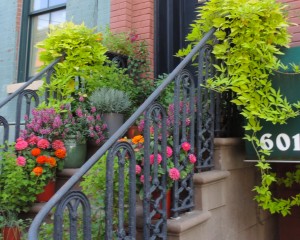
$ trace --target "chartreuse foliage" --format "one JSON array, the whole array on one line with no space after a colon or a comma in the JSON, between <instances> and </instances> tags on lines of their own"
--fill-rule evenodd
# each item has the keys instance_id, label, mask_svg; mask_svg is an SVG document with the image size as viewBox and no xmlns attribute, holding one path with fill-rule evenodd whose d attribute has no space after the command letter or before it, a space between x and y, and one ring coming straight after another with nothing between
<instances>
[{"instance_id":1,"label":"chartreuse foliage","mask_svg":"<svg viewBox=\"0 0 300 240\"><path fill-rule=\"evenodd\" d=\"M55 106L55 103L62 104L62 99L67 99L68 103L70 101L70 97L78 85L77 79L85 80L84 84L87 91L91 91L94 89L89 89L89 82L91 74L100 71L99 69L109 66L103 66L107 58L105 54L108 50L101 44L102 37L102 33L95 33L93 29L87 28L84 24L76 25L71 22L66 22L59 25L50 26L50 31L47 38L37 44L37 48L41 49L39 57L44 64L43 68L59 57L65 54L65 59L57 64L55 67L55 72L50 84L44 83L41 93L44 93L45 88L50 89L50 97L53 93L57 94L57 98L49 98L50 105Z\"/></svg>"},{"instance_id":2,"label":"chartreuse foliage","mask_svg":"<svg viewBox=\"0 0 300 240\"><path fill-rule=\"evenodd\" d=\"M216 30L215 35L217 41L213 43L213 53L220 64L215 65L217 75L208 81L206 87L220 92L231 91L235 93L235 98L231 101L240 107L241 113L247 121L245 127L246 133L245 138L253 144L259 159L257 166L261 172L261 184L254 188L256 195L255 199L263 209L267 209L272 213L289 214L292 206L300 204L300 194L287 200L274 198L270 189L272 183L277 182L276 175L271 172L270 164L266 162L265 157L271 153L263 149L256 135L262 128L261 120L269 121L275 124L283 124L289 118L298 116L298 104L290 105L280 92L274 89L269 78L270 74L281 65L277 57L281 54L280 47L288 47L290 39L287 29L289 25L283 5L275 0L209 0L199 11L198 19L192 25L192 29L186 40L190 41L188 48L178 51L178 56L185 56L190 50L213 26ZM285 179L278 182L299 182L299 173L296 177L292 174Z\"/></svg>"}]
</instances>

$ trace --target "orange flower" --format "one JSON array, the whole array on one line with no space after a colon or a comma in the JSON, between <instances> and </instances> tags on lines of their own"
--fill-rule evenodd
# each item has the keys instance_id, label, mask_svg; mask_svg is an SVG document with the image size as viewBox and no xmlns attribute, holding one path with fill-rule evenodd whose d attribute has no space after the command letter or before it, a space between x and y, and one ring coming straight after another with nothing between
<instances>
[{"instance_id":1,"label":"orange flower","mask_svg":"<svg viewBox=\"0 0 300 240\"><path fill-rule=\"evenodd\" d=\"M47 161L47 162L50 166L51 167L55 167L56 165L56 159L53 157L49 157Z\"/></svg>"},{"instance_id":2,"label":"orange flower","mask_svg":"<svg viewBox=\"0 0 300 240\"><path fill-rule=\"evenodd\" d=\"M41 167L35 167L32 172L37 176L40 176L43 172L43 168Z\"/></svg>"},{"instance_id":3,"label":"orange flower","mask_svg":"<svg viewBox=\"0 0 300 240\"><path fill-rule=\"evenodd\" d=\"M101 33L97 34L96 42L97 41L101 41L103 38Z\"/></svg>"},{"instance_id":4,"label":"orange flower","mask_svg":"<svg viewBox=\"0 0 300 240\"><path fill-rule=\"evenodd\" d=\"M55 152L55 156L61 159L65 158L66 156L66 150L64 149L57 149Z\"/></svg>"},{"instance_id":5,"label":"orange flower","mask_svg":"<svg viewBox=\"0 0 300 240\"><path fill-rule=\"evenodd\" d=\"M47 156L41 155L42 156L38 156L36 159L36 162L40 164L43 164L47 162L48 158Z\"/></svg>"},{"instance_id":6,"label":"orange flower","mask_svg":"<svg viewBox=\"0 0 300 240\"><path fill-rule=\"evenodd\" d=\"M121 138L117 141L120 142L127 142L128 138L127 140L127 137L123 137L125 138Z\"/></svg>"},{"instance_id":7,"label":"orange flower","mask_svg":"<svg viewBox=\"0 0 300 240\"><path fill-rule=\"evenodd\" d=\"M132 142L133 144L144 143L144 137L142 135L139 135L135 136L133 139L132 137Z\"/></svg>"},{"instance_id":8,"label":"orange flower","mask_svg":"<svg viewBox=\"0 0 300 240\"><path fill-rule=\"evenodd\" d=\"M34 148L34 150L33 148L31 152L32 156L38 157L36 156L39 156L41 154L41 150L38 148Z\"/></svg>"}]
</instances>

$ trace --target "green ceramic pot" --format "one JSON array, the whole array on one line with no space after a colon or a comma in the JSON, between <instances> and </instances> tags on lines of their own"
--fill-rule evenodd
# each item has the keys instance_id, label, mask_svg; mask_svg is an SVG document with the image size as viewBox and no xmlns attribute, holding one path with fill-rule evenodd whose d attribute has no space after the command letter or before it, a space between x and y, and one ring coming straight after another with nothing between
<instances>
[{"instance_id":1,"label":"green ceramic pot","mask_svg":"<svg viewBox=\"0 0 300 240\"><path fill-rule=\"evenodd\" d=\"M65 159L64 160L64 168L80 168L85 162L86 158L87 148L86 141L78 143L76 140L76 138L75 136L64 140L66 141L65 142L65 146L67 151L67 155Z\"/></svg>"}]
</instances>

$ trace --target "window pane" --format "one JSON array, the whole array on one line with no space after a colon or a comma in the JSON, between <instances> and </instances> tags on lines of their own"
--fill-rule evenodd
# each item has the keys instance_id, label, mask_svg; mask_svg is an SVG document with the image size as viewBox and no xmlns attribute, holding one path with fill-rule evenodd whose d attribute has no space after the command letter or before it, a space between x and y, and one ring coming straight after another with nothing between
<instances>
[{"instance_id":1,"label":"window pane","mask_svg":"<svg viewBox=\"0 0 300 240\"><path fill-rule=\"evenodd\" d=\"M34 11L50 7L55 6L61 4L63 4L67 2L67 0L32 0L31 3L31 11Z\"/></svg>"},{"instance_id":2,"label":"window pane","mask_svg":"<svg viewBox=\"0 0 300 240\"><path fill-rule=\"evenodd\" d=\"M51 13L50 20L50 24L56 25L61 23L64 22L65 22L66 18L66 10L59 10L61 11L56 11Z\"/></svg>"},{"instance_id":3,"label":"window pane","mask_svg":"<svg viewBox=\"0 0 300 240\"><path fill-rule=\"evenodd\" d=\"M62 10L56 11L46 14L39 15L32 18L32 29L30 51L29 76L33 76L37 71L42 64L39 60L38 58L38 54L40 50L35 47L36 44L46 38L49 27L49 23L50 24L56 25L60 23L65 22L66 18L66 10L64 9Z\"/></svg>"},{"instance_id":4,"label":"window pane","mask_svg":"<svg viewBox=\"0 0 300 240\"><path fill-rule=\"evenodd\" d=\"M35 46L35 45L46 37L50 20L50 14L44 14L32 18L32 32L31 36L30 53L30 55L29 76L33 76L37 71L38 69L42 64L38 59L39 48L38 50Z\"/></svg>"},{"instance_id":5,"label":"window pane","mask_svg":"<svg viewBox=\"0 0 300 240\"><path fill-rule=\"evenodd\" d=\"M67 0L49 0L49 7L61 4L63 4L67 2Z\"/></svg>"},{"instance_id":6,"label":"window pane","mask_svg":"<svg viewBox=\"0 0 300 240\"><path fill-rule=\"evenodd\" d=\"M32 1L31 2L31 11L34 11L39 10L45 8L49 7L48 6L48 0L34 0Z\"/></svg>"}]
</instances>

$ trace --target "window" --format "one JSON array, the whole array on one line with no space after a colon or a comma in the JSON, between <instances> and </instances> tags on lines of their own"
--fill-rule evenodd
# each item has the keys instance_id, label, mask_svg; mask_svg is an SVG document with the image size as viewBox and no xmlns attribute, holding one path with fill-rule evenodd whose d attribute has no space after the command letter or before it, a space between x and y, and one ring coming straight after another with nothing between
<instances>
[{"instance_id":1,"label":"window","mask_svg":"<svg viewBox=\"0 0 300 240\"><path fill-rule=\"evenodd\" d=\"M27 81L29 77L33 76L41 65L38 58L39 50L34 46L46 37L50 24L58 24L64 22L66 19L66 0L36 0L26 1L24 0L23 5L22 25L21 34L20 48L19 61L18 82Z\"/></svg>"}]
</instances>

